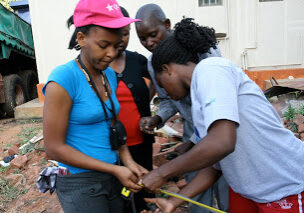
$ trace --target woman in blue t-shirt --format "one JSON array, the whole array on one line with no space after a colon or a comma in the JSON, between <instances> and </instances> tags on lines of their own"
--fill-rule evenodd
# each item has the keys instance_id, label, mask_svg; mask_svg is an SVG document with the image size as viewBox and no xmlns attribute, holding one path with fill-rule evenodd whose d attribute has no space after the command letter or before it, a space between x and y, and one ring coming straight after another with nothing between
<instances>
[{"instance_id":1,"label":"woman in blue t-shirt","mask_svg":"<svg viewBox=\"0 0 304 213\"><path fill-rule=\"evenodd\" d=\"M69 48L81 50L78 58L56 68L51 73L43 89L45 95L44 112L44 137L46 153L51 158L58 161L62 169L56 180L56 188L58 197L65 212L123 212L123 202L120 194L121 184L136 192L142 188L137 184L141 176L148 171L136 163L135 163L130 154L126 145L121 145L118 151L112 150L110 139L110 128L113 118L113 113L118 114L119 106L115 93L117 86L117 81L114 71L108 66L116 56L122 39L122 27L139 20L128 18L123 16L117 3L113 0L98 1L90 0L80 0L75 9L73 17L69 19L69 25L74 24L76 28L71 40ZM118 156L125 166L118 166Z\"/></svg>"}]
</instances>

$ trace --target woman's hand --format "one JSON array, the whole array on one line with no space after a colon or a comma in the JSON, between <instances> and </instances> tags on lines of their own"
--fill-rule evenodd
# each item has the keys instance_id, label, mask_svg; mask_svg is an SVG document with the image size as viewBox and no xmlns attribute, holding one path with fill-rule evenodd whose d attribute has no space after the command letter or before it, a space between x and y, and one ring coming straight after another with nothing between
<instances>
[{"instance_id":1,"label":"woman's hand","mask_svg":"<svg viewBox=\"0 0 304 213\"><path fill-rule=\"evenodd\" d=\"M133 173L130 169L124 166L118 166L114 169L116 170L112 173L120 180L121 184L133 192L137 192L141 190L143 188L137 184L139 181L139 179Z\"/></svg>"},{"instance_id":2,"label":"woman's hand","mask_svg":"<svg viewBox=\"0 0 304 213\"><path fill-rule=\"evenodd\" d=\"M159 208L155 210L154 213L162 213L160 212L168 213L172 213L177 207L171 199L159 198L145 198L144 200L149 203L153 203L157 205L158 207ZM151 212L145 210L140 213L146 213Z\"/></svg>"},{"instance_id":3,"label":"woman's hand","mask_svg":"<svg viewBox=\"0 0 304 213\"><path fill-rule=\"evenodd\" d=\"M125 166L127 167L136 175L139 180L143 177L143 175L147 174L149 171L140 165L133 161L134 162L132 162Z\"/></svg>"},{"instance_id":4,"label":"woman's hand","mask_svg":"<svg viewBox=\"0 0 304 213\"><path fill-rule=\"evenodd\" d=\"M128 168L136 175L138 179L141 179L143 175L147 174L148 172L148 170L147 170L135 162L132 157L129 151L127 146L125 145L124 145L120 147L119 151L119 155L121 160L124 165Z\"/></svg>"}]
</instances>

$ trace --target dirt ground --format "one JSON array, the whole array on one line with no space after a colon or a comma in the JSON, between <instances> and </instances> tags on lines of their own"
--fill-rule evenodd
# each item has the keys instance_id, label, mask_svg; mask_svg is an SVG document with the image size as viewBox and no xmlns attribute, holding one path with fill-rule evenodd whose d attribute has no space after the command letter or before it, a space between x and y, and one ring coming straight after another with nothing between
<instances>
[{"instance_id":1,"label":"dirt ground","mask_svg":"<svg viewBox=\"0 0 304 213\"><path fill-rule=\"evenodd\" d=\"M44 152L43 139L30 145L23 149L18 149L31 140L35 136L42 135L42 120L26 120L2 119L0 122L0 161L5 157L13 154L17 154L21 157L26 159L22 166L16 167L12 166L12 161L10 166L6 167L0 166L0 213L4 212L13 213L63 213L59 203L55 191L52 195L48 192L44 194L39 192L36 186L36 181L41 171L48 166L54 166L54 163L48 161ZM161 133L159 133L153 146L153 167L155 168L167 162L166 154L171 151L177 146L181 144L179 137L166 137ZM285 114L282 120L286 128L292 130L297 137L304 141L304 105L302 112L295 113L295 110L291 109ZM186 183L182 176L172 181L167 183L165 187L169 191L178 192ZM182 122L178 117L166 123L181 135L182 129ZM190 212L187 205L179 209L175 212L182 213ZM279 102L275 107L279 112L282 107Z\"/></svg>"},{"instance_id":2,"label":"dirt ground","mask_svg":"<svg viewBox=\"0 0 304 213\"><path fill-rule=\"evenodd\" d=\"M42 120L31 120L19 121L12 119L2 119L0 122L0 160L12 154L14 150L21 156L26 156L27 160L25 164L20 168L12 168L12 164L7 167L0 167L0 212L17 213L62 213L62 211L55 192L51 196L49 192L44 194L39 192L36 186L36 181L39 176L39 174L46 166L55 166L45 158L46 157L43 146L43 140L31 145L26 149L20 152L19 148L35 136L42 134ZM162 145L177 139L173 138L156 137L156 142L154 145L154 158L153 162L155 168L168 161L164 156L180 143L171 147L167 145ZM178 182L168 182L166 186L167 190L176 192L186 184L182 176ZM169 121L168 125L179 131L182 130L181 122L171 123ZM188 213L188 207L186 206L175 212ZM162 148L163 149L168 151L161 152Z\"/></svg>"},{"instance_id":3,"label":"dirt ground","mask_svg":"<svg viewBox=\"0 0 304 213\"><path fill-rule=\"evenodd\" d=\"M43 148L43 141L40 141L39 149L35 147L26 150L24 154L28 160L22 168L0 167L0 212L17 213L39 213L43 212L48 213L54 213L63 212L55 194L51 195L48 193L43 194L38 192L36 185L36 180L38 177L41 170L48 166L52 166L52 163L47 162ZM1 158L7 156L9 149L15 146L19 147L24 143L25 143L35 136L41 134L42 126L41 120L37 120L17 121L13 119L4 119L0 121L0 150ZM8 177L11 182L6 181Z\"/></svg>"}]
</instances>

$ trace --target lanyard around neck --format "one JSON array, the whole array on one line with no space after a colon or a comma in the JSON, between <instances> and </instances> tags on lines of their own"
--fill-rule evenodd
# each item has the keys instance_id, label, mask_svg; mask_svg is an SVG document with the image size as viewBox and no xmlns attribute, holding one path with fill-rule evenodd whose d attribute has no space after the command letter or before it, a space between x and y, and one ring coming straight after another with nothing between
<instances>
[{"instance_id":1,"label":"lanyard around neck","mask_svg":"<svg viewBox=\"0 0 304 213\"><path fill-rule=\"evenodd\" d=\"M107 107L101 97L98 91L95 83L89 73L86 67L83 63L81 59L80 55L78 55L77 59L82 69L81 70L84 74L85 75L88 82L92 87L100 101L104 111L106 119L110 118L109 117L106 108ZM110 101L112 109L108 108L111 113L112 113L114 121L118 120L117 119L115 112L115 107L108 88L107 82L107 78L103 71L99 71L104 80L104 86L108 95L108 97Z\"/></svg>"}]
</instances>

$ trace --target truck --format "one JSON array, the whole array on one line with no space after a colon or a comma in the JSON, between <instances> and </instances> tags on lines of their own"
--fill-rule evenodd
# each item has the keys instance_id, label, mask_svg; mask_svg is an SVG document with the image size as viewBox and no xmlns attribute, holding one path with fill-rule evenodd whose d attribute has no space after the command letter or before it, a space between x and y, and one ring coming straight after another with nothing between
<instances>
[{"instance_id":1,"label":"truck","mask_svg":"<svg viewBox=\"0 0 304 213\"><path fill-rule=\"evenodd\" d=\"M38 83L38 77L35 56L33 39L31 25L9 10L0 4L0 117L6 116L7 117L13 117L15 107L24 103L37 97L37 91L36 86Z\"/></svg>"}]
</instances>

